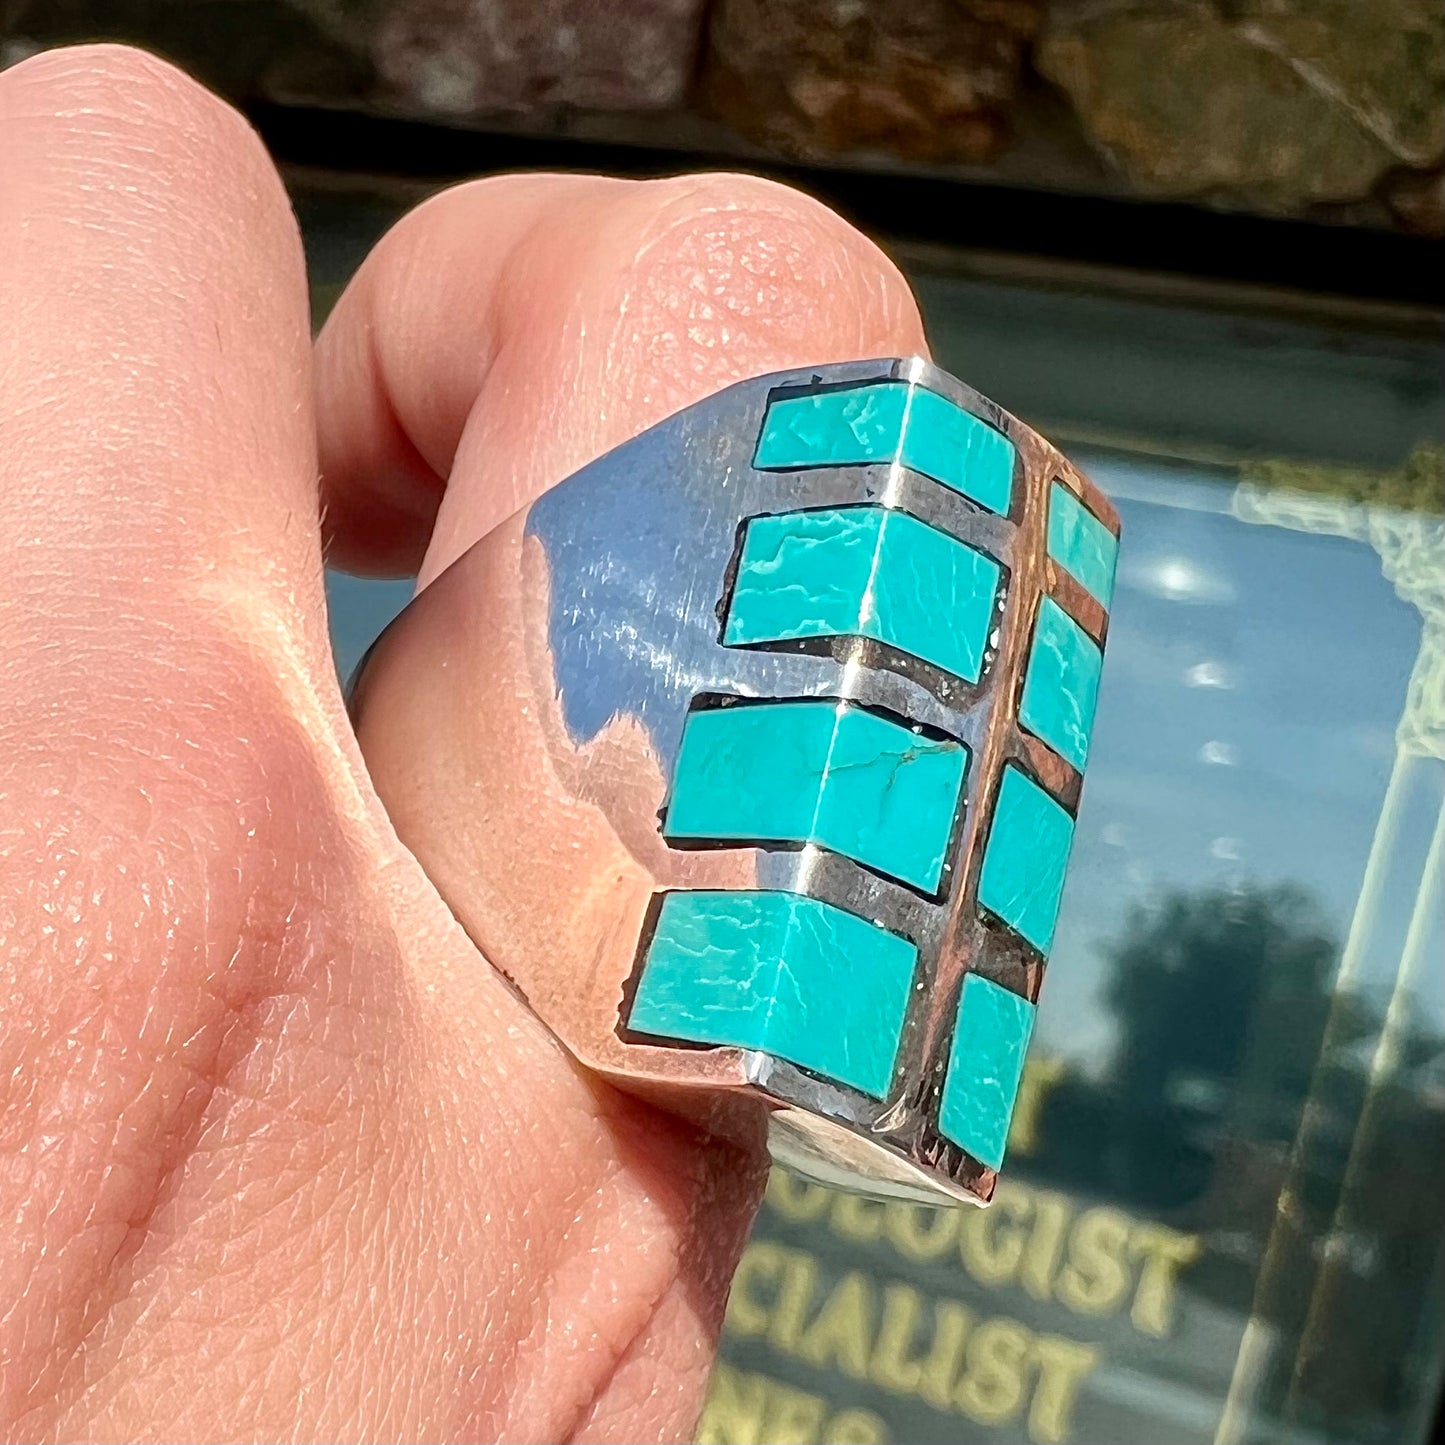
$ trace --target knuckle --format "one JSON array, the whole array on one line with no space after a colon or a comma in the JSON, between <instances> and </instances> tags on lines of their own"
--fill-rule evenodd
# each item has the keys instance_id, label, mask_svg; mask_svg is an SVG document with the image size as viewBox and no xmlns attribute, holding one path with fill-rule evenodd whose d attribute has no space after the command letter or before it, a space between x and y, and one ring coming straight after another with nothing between
<instances>
[{"instance_id":1,"label":"knuckle","mask_svg":"<svg viewBox=\"0 0 1445 1445\"><path fill-rule=\"evenodd\" d=\"M19 723L5 730L0 789L8 804L0 836L0 1079L31 1079L41 1112L76 1072L135 1082L170 1080L154 1092L166 1117L225 1084L257 1043L301 1039L291 1014L328 1015L348 1000L346 927L327 904L360 895L332 781L316 745L263 665L229 639L214 639L163 672L139 663L100 696L78 676L47 677ZM0 1120L0 1158L15 1148L36 1120L22 1111ZM365 933L357 908L350 923Z\"/></svg>"},{"instance_id":2,"label":"knuckle","mask_svg":"<svg viewBox=\"0 0 1445 1445\"><path fill-rule=\"evenodd\" d=\"M324 1181L363 1147L348 1114L348 1042L377 1047L358 1017L350 940L367 932L365 908L355 906L347 842L337 825L331 788L313 744L248 651L226 640L187 656L185 683L140 664L101 696L78 675L36 679L36 691L0 737L0 1100L0 1173L15 1205L6 1220L5 1253L47 1322L46 1330L0 1340L0 1423L16 1401L55 1389L99 1318L130 1286L124 1263L144 1245L160 1211L174 1209L182 1179L194 1187L221 1146L235 1149L262 1209L282 1209L303 1180Z\"/></svg>"},{"instance_id":3,"label":"knuckle","mask_svg":"<svg viewBox=\"0 0 1445 1445\"><path fill-rule=\"evenodd\" d=\"M895 266L868 237L828 207L792 188L755 177L718 173L648 184L627 203L641 208L638 239L622 281L632 333L629 342L655 357L660 367L710 381L797 364L809 364L922 344L912 292Z\"/></svg>"},{"instance_id":4,"label":"knuckle","mask_svg":"<svg viewBox=\"0 0 1445 1445\"><path fill-rule=\"evenodd\" d=\"M706 263L723 273L741 271L781 288L792 286L811 292L822 275L845 279L855 274L897 273L884 255L864 234L822 203L790 187L753 176L713 173L660 184L645 245L657 260L677 259Z\"/></svg>"}]
</instances>

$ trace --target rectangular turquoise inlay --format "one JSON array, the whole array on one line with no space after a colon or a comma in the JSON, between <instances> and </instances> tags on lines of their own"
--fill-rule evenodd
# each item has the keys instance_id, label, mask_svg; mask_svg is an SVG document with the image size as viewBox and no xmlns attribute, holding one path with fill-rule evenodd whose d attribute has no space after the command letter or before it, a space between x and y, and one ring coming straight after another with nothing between
<instances>
[{"instance_id":1,"label":"rectangular turquoise inlay","mask_svg":"<svg viewBox=\"0 0 1445 1445\"><path fill-rule=\"evenodd\" d=\"M887 381L816 393L778 397L769 404L753 465L761 471L899 461L999 514L1008 513L1016 450L1003 434L944 397L903 381Z\"/></svg>"},{"instance_id":2,"label":"rectangular turquoise inlay","mask_svg":"<svg viewBox=\"0 0 1445 1445\"><path fill-rule=\"evenodd\" d=\"M1003 1162L1011 1119L1036 1010L1028 1001L975 973L965 976L940 1108L939 1125L941 1133L986 1165L997 1170Z\"/></svg>"},{"instance_id":3,"label":"rectangular turquoise inlay","mask_svg":"<svg viewBox=\"0 0 1445 1445\"><path fill-rule=\"evenodd\" d=\"M1055 481L1051 486L1047 542L1049 555L1057 561L1107 609L1111 603L1119 540L1067 487Z\"/></svg>"},{"instance_id":4,"label":"rectangular turquoise inlay","mask_svg":"<svg viewBox=\"0 0 1445 1445\"><path fill-rule=\"evenodd\" d=\"M857 635L881 641L972 682L979 681L1002 569L990 557L905 513L874 507L853 507L756 517L748 522L723 637L727 645L752 645L789 639Z\"/></svg>"},{"instance_id":5,"label":"rectangular turquoise inlay","mask_svg":"<svg viewBox=\"0 0 1445 1445\"><path fill-rule=\"evenodd\" d=\"M928 739L908 728L846 704L808 700L730 706L692 713L686 721L663 828L667 839L815 843L930 893L937 890L958 807L968 751L956 741Z\"/></svg>"},{"instance_id":6,"label":"rectangular turquoise inlay","mask_svg":"<svg viewBox=\"0 0 1445 1445\"><path fill-rule=\"evenodd\" d=\"M1069 813L1028 776L1013 766L1006 766L1001 777L999 794L985 849L978 890L979 903L1031 943L1045 956L1052 945L1075 823Z\"/></svg>"},{"instance_id":7,"label":"rectangular turquoise inlay","mask_svg":"<svg viewBox=\"0 0 1445 1445\"><path fill-rule=\"evenodd\" d=\"M887 1093L892 1077L917 954L912 943L831 905L801 895L771 891L683 891L665 896L627 1023L637 1032L692 1042L757 1049L879 1098Z\"/></svg>"},{"instance_id":8,"label":"rectangular turquoise inlay","mask_svg":"<svg viewBox=\"0 0 1445 1445\"><path fill-rule=\"evenodd\" d=\"M1019 721L1023 727L1036 735L1082 772L1086 764L1102 663L1102 652L1078 624L1051 599L1043 597L1037 618L1019 711Z\"/></svg>"}]
</instances>

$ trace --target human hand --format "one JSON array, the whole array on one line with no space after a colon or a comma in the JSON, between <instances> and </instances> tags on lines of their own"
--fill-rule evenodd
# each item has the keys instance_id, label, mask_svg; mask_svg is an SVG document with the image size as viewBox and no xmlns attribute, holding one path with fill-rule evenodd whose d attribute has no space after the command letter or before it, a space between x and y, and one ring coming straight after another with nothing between
<instances>
[{"instance_id":1,"label":"human hand","mask_svg":"<svg viewBox=\"0 0 1445 1445\"><path fill-rule=\"evenodd\" d=\"M733 175L638 183L588 177L502 176L449 190L404 219L366 262L312 350L302 252L282 186L256 138L230 109L162 62L118 47L41 54L0 74L0 1380L0 1436L20 1440L661 1440L687 1436L700 1403L728 1281L762 1181L763 1151L725 1144L583 1076L480 956L392 830L342 709L328 646L322 584L323 536L342 564L436 574L497 522L605 449L731 381L790 366L923 350L919 316L902 278L858 232L795 192Z\"/></svg>"}]
</instances>

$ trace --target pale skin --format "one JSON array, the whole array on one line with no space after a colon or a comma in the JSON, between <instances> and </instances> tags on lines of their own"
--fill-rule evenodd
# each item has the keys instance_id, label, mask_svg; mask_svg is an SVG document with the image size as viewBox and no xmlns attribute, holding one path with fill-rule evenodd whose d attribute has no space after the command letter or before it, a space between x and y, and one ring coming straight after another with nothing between
<instances>
[{"instance_id":1,"label":"pale skin","mask_svg":"<svg viewBox=\"0 0 1445 1445\"><path fill-rule=\"evenodd\" d=\"M558 176L497 177L448 190L405 218L369 257L312 348L301 245L281 183L257 139L226 105L162 62L115 46L41 54L0 74L0 1439L661 1441L688 1438L699 1410L726 1290L764 1175L762 1147L723 1143L583 1076L480 956L394 833L346 719L328 651L321 559L432 578L495 523L604 450L731 381L786 367L924 350L921 324L907 285L874 245L799 193L741 176L701 175L650 183Z\"/></svg>"}]
</instances>

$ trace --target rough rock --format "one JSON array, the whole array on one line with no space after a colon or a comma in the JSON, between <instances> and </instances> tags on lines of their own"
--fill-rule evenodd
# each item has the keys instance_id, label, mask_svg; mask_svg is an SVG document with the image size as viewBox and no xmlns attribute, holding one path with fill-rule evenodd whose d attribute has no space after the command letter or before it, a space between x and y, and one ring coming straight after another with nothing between
<instances>
[{"instance_id":1,"label":"rough rock","mask_svg":"<svg viewBox=\"0 0 1445 1445\"><path fill-rule=\"evenodd\" d=\"M1361 199L1387 170L1402 163L1418 167L1437 163L1445 141L1445 16L1436 0L1241 0L1229 5L1157 2L1060 5L1037 49L1037 67L1068 94L1090 138L1146 193L1178 195L1226 192L1267 207L1291 209L1315 202Z\"/></svg>"},{"instance_id":2,"label":"rough rock","mask_svg":"<svg viewBox=\"0 0 1445 1445\"><path fill-rule=\"evenodd\" d=\"M826 158L857 149L879 149L917 160L984 161L996 155L1006 143L1025 45L1042 21L1040 0L785 0L720 0L713 11L702 89L709 109L744 135L773 150L809 158Z\"/></svg>"},{"instance_id":3,"label":"rough rock","mask_svg":"<svg viewBox=\"0 0 1445 1445\"><path fill-rule=\"evenodd\" d=\"M664 108L681 103L696 63L706 0L394 0L380 21L372 47L377 70L398 100L422 113L538 115L563 107L622 111Z\"/></svg>"},{"instance_id":4,"label":"rough rock","mask_svg":"<svg viewBox=\"0 0 1445 1445\"><path fill-rule=\"evenodd\" d=\"M1433 172L1399 171L1387 179L1384 194L1388 205L1403 229L1421 235L1435 237L1445 236L1445 170L1437 169Z\"/></svg>"}]
</instances>

